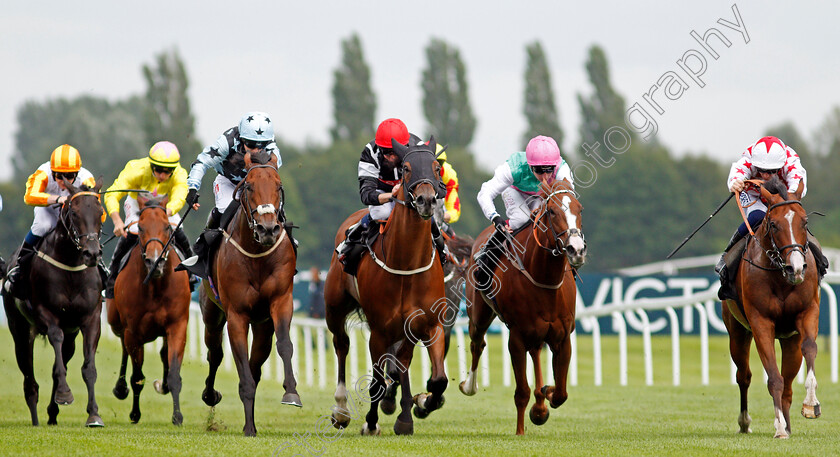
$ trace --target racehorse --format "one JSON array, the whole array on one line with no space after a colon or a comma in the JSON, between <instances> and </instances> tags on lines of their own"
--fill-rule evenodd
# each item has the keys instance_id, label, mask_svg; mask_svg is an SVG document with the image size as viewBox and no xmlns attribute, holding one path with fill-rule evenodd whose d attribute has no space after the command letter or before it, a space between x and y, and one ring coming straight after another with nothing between
<instances>
[{"instance_id":1,"label":"racehorse","mask_svg":"<svg viewBox=\"0 0 840 457\"><path fill-rule=\"evenodd\" d=\"M172 423L180 426L183 421L179 399L181 384L180 368L183 360L189 314L190 294L189 279L186 271L173 271L179 260L171 245L163 251L173 232L166 213L167 197L151 199L138 194L140 212L138 224L139 243L130 252L125 267L116 278L113 300L106 300L108 321L114 333L122 339L122 357L119 377L113 392L118 399L126 399L129 393L125 378L128 355L132 356L132 367L131 386L134 394L132 409L129 416L132 423L138 423L141 415L139 400L145 381L142 369L144 358L144 343L152 342L158 337L163 337L164 341L160 354L163 366L163 381L154 382L155 390L162 394L171 393L173 402ZM144 279L153 268L149 282L144 285Z\"/></svg>"},{"instance_id":2,"label":"racehorse","mask_svg":"<svg viewBox=\"0 0 840 457\"><path fill-rule=\"evenodd\" d=\"M754 337L758 354L768 378L768 389L773 399L775 438L788 438L790 433L790 410L792 399L792 383L800 368L804 356L806 364L806 394L801 413L807 418L820 417L820 405L816 396L817 381L814 372L814 362L817 352L816 340L819 320L819 276L813 254L807 247L807 215L800 201L801 190L789 196L785 185L776 178L763 184L759 181L752 182L760 187L761 196L768 206L765 217L761 225L749 239L738 269L735 288L739 301L727 300L722 315L730 336L730 355L737 368L736 378L740 389L740 414L738 420L741 433L750 433L751 420L747 408L747 394L751 379L749 360L751 342ZM776 364L775 339L779 339L782 352L781 374Z\"/></svg>"},{"instance_id":3,"label":"racehorse","mask_svg":"<svg viewBox=\"0 0 840 457\"><path fill-rule=\"evenodd\" d=\"M566 381L571 353L570 336L575 327L576 287L574 273L585 262L586 248L581 223L582 206L568 180L554 181L550 187L542 186L539 196L542 200L541 206L532 213L532 222L514 236L509 237L512 244L507 255L500 259L492 277L492 284L484 291L478 290L472 280L467 283L466 292L469 313L472 362L468 377L459 387L463 394L474 395L477 391L476 369L485 344L484 335L496 315L510 328L509 348L516 382L514 400L517 410L516 435L524 435L524 414L530 392L526 375L526 353L531 355L535 371L535 402L530 411L530 419L536 425L542 425L548 420L549 412L545 405L546 398L552 408L557 408L567 400ZM544 386L540 361L540 353L544 344L548 344L553 354L552 363L557 386ZM473 248L474 253L487 241L495 228L491 225L480 234ZM470 273L477 267L471 256Z\"/></svg>"},{"instance_id":4,"label":"racehorse","mask_svg":"<svg viewBox=\"0 0 840 457\"><path fill-rule=\"evenodd\" d=\"M292 294L296 260L293 246L283 227L282 208L284 197L282 183L277 171L275 156L262 151L245 155L246 176L237 186L234 192L239 209L224 234L224 240L212 258L212 272L210 281L205 281L200 296L200 304L205 325L205 342L208 349L209 371L201 399L209 406L215 406L221 399L221 394L214 389L216 373L223 357L222 342L224 326L227 322L230 344L240 380L239 393L244 406L245 420L243 431L246 436L255 436L254 403L256 388L260 380L262 365L270 355L273 335L277 338L277 350L283 362L285 372L283 404L302 406L298 393L291 362L293 348L290 338L290 324L294 307ZM248 349L249 324L253 334L250 357Z\"/></svg>"},{"instance_id":5,"label":"racehorse","mask_svg":"<svg viewBox=\"0 0 840 457\"><path fill-rule=\"evenodd\" d=\"M443 406L443 393L448 383L444 366L443 317L446 311L443 270L431 238L431 218L440 188L440 166L434 157L435 145L433 138L429 144L405 147L393 141L395 151L402 160L402 179L395 198L396 205L369 253L360 259L356 276L347 275L334 253L325 284L326 321L333 335L333 342L338 361L338 376L335 394L336 406L332 415L333 425L339 429L349 425L351 414L347 408L346 369L349 340L345 327L347 314L357 310L364 315L370 328L369 347L374 368L369 387L371 404L362 429L362 435L379 435L378 408L385 389L385 360L396 365L400 372L399 380L402 387L401 409L394 426L395 434L413 434L412 403L419 418ZM432 365L432 374L426 385L431 394L420 394L412 398L408 375L415 344L422 340L428 351ZM339 228L335 241L336 246L342 241L347 228L361 219L367 210L360 210L351 215ZM394 343L400 343L395 356L386 352Z\"/></svg>"},{"instance_id":6,"label":"racehorse","mask_svg":"<svg viewBox=\"0 0 840 457\"><path fill-rule=\"evenodd\" d=\"M466 283L466 275L469 264L468 258L471 254L474 239L469 236L449 235L446 231L442 231L449 253L448 261L444 265L444 280L447 303L450 308L443 320L444 340L444 358L448 355L452 330L459 314L459 309L464 293L463 289ZM396 394L399 387L399 371L395 364L388 364L388 376L392 379L380 403L382 412L389 415L394 413L396 409ZM388 349L390 353L396 353L398 343ZM438 216L436 211L436 221Z\"/></svg>"},{"instance_id":7,"label":"racehorse","mask_svg":"<svg viewBox=\"0 0 840 457\"><path fill-rule=\"evenodd\" d=\"M84 360L81 371L88 393L87 412L89 416L85 424L89 427L101 427L105 424L99 416L94 390L97 374L94 360L100 336L102 278L97 265L102 253L99 239L104 213L98 194L102 184L101 177L92 189L84 185L78 188L63 180L71 196L60 208L57 226L40 243L36 257L32 261L29 277L20 280L28 280L31 287L31 299L23 301L16 299L3 288L3 297L9 327L13 337L17 362L24 377L24 394L33 425L38 425L37 403L39 398L39 386L34 377L33 366L33 345L36 335L46 335L55 352L55 360L52 372L53 386L48 407L48 424L56 425L60 405L68 405L75 401L66 379L67 364L74 354L77 334L82 333Z\"/></svg>"}]
</instances>

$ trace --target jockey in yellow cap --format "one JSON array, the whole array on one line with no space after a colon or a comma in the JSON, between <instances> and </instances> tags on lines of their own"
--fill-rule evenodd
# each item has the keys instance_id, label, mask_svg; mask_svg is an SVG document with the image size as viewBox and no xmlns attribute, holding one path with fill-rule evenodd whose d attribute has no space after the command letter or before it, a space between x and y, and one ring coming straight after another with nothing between
<instances>
[{"instance_id":1,"label":"jockey in yellow cap","mask_svg":"<svg viewBox=\"0 0 840 457\"><path fill-rule=\"evenodd\" d=\"M167 195L166 212L173 227L180 223L180 217L177 213L185 204L188 191L186 170L179 163L180 157L178 149L172 142L161 141L154 144L150 150L148 157L129 161L105 195L104 200L106 209L114 224L114 234L120 238L113 255L110 267L110 273L106 286L106 298L113 298L113 286L123 257L129 252L138 239L136 223L139 219L140 210L137 200L137 192L125 192L129 189L148 191L153 197ZM192 253L188 239L180 227L174 234L174 242L186 258L191 257ZM125 221L120 217L119 200L126 196L124 204Z\"/></svg>"}]
</instances>

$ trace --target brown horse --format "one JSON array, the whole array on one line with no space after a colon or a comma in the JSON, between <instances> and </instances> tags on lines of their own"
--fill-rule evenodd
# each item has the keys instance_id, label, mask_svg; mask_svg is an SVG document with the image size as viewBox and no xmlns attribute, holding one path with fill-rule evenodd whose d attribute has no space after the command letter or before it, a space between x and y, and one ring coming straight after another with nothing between
<instances>
[{"instance_id":1,"label":"brown horse","mask_svg":"<svg viewBox=\"0 0 840 457\"><path fill-rule=\"evenodd\" d=\"M87 411L89 416L85 424L90 427L100 427L105 425L99 416L94 390L96 378L95 356L101 331L101 294L103 284L97 265L102 252L99 240L104 210L97 195L102 184L100 179L92 190L85 186L77 189L65 180L65 184L70 193L70 198L61 208L57 227L45 237L38 247L37 257L33 258L29 278L20 278L31 283L31 298L26 301L17 300L3 288L3 298L9 326L14 340L17 363L24 376L24 394L33 425L39 424L36 408L39 396L39 387L33 373L33 343L37 335L46 335L55 351L55 361L52 372L53 386L47 409L49 425L57 425L58 405L69 405L75 400L66 380L67 364L74 354L77 334L82 333L84 360L82 374L88 393Z\"/></svg>"},{"instance_id":2,"label":"brown horse","mask_svg":"<svg viewBox=\"0 0 840 457\"><path fill-rule=\"evenodd\" d=\"M338 361L338 376L335 397L337 405L333 412L333 424L337 429L348 426L352 415L347 408L345 367L350 342L344 325L348 314L359 309L364 315L371 330L369 346L374 370L369 386L371 405L362 428L363 435L379 435L378 408L385 390L385 360L399 368L402 393L400 404L402 409L394 425L395 434L413 434L411 407L415 403L415 414L422 418L443 405L443 394L448 382L444 367L443 317L446 307L442 267L431 238L431 218L439 189L440 166L434 156L435 145L432 139L431 144L405 147L394 142L395 150L403 160L401 185L396 195L397 202L372 251L361 258L356 276L347 275L334 253L325 284L326 321L331 332ZM432 365L432 374L426 385L431 394L411 395L408 373L415 344L421 340L428 349ZM339 228L335 241L336 246L343 240L346 229L363 217L367 210L360 210L349 217ZM387 353L388 348L401 341L395 356Z\"/></svg>"},{"instance_id":3,"label":"brown horse","mask_svg":"<svg viewBox=\"0 0 840 457\"><path fill-rule=\"evenodd\" d=\"M582 207L569 182L563 179L541 189L542 204L532 215L533 222L510 239L512 245L507 256L500 259L492 277L492 284L484 291L478 290L473 280L468 281L466 290L471 343L472 363L467 379L459 385L463 394L474 395L477 391L476 371L481 354L485 346L484 335L496 315L510 328L510 337L508 346L512 361L516 385L514 400L517 410L516 435L524 435L524 414L530 392L526 375L526 353L532 357L535 371L535 403L530 410L530 420L537 425L544 424L550 414L544 403L547 398L552 408L557 408L567 400L566 381L571 353L570 336L575 327L576 286L573 272L585 262L586 249L581 222ZM557 386L544 386L540 361L540 354L544 344L548 344L553 354L553 368ZM475 254L489 238L495 226L490 226L480 234L473 249ZM476 268L475 261L471 259L470 273Z\"/></svg>"},{"instance_id":4,"label":"brown horse","mask_svg":"<svg viewBox=\"0 0 840 457\"><path fill-rule=\"evenodd\" d=\"M113 392L118 399L126 399L129 393L125 378L127 359L130 354L133 368L130 384L134 393L132 409L129 416L132 423L138 423L141 415L139 400L145 381L142 369L144 358L144 344L163 336L163 346L160 354L163 366L163 382L155 381L155 389L162 394L171 393L173 402L172 423L180 426L183 421L179 399L181 388L180 368L183 360L189 314L190 294L189 279L186 271L173 271L180 261L171 244L165 253L163 249L173 233L166 211L167 197L151 199L138 195L140 214L138 224L139 243L130 253L125 267L116 278L114 300L106 300L108 321L114 333L121 338L123 351L119 377ZM157 265L147 285L142 282L157 261Z\"/></svg>"},{"instance_id":5,"label":"brown horse","mask_svg":"<svg viewBox=\"0 0 840 457\"><path fill-rule=\"evenodd\" d=\"M283 362L285 372L283 404L302 406L296 387L291 361L293 349L290 337L290 325L294 306L292 294L296 259L291 240L286 234L281 218L283 201L283 189L276 165L276 157L263 151L258 154L245 154L246 177L238 184L234 194L240 207L224 235L224 240L212 259L212 279L204 282L200 302L205 328L205 342L208 349L209 372L202 397L208 406L215 406L221 399L221 394L214 389L216 373L223 357L222 342L224 326L227 321L230 345L240 379L239 394L244 406L245 418L244 435L256 436L254 420L254 399L263 364L270 355L273 335L277 337L277 350ZM249 359L248 340L249 325L254 334Z\"/></svg>"},{"instance_id":6,"label":"brown horse","mask_svg":"<svg viewBox=\"0 0 840 457\"><path fill-rule=\"evenodd\" d=\"M760 186L761 197L769 205L763 223L750 238L739 267L735 287L740 303L728 299L723 307L723 318L729 333L731 357L737 367L736 379L740 389L740 414L738 420L741 433L749 433L751 420L747 408L747 394L751 379L749 360L751 342L754 337L758 354L768 378L768 389L773 399L775 438L788 438L790 433L790 410L792 399L792 383L799 370L804 355L807 370L805 398L801 413L807 418L817 418L820 414L820 405L815 394L817 385L814 369L819 317L819 276L813 254L807 247L807 215L800 201L801 191L789 196L784 184L775 179ZM776 364L775 339L779 339L782 352L781 374Z\"/></svg>"}]
</instances>

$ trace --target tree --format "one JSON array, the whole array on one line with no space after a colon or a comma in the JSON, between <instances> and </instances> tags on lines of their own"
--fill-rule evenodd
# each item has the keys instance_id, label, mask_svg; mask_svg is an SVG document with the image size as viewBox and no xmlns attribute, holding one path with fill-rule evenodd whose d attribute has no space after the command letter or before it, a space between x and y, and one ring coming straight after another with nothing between
<instances>
[{"instance_id":1,"label":"tree","mask_svg":"<svg viewBox=\"0 0 840 457\"><path fill-rule=\"evenodd\" d=\"M455 147L467 147L472 140L477 123L469 102L468 89L465 66L458 50L442 40L433 38L426 49L428 67L422 72L423 104L424 114L430 125L431 133L443 142Z\"/></svg>"},{"instance_id":2,"label":"tree","mask_svg":"<svg viewBox=\"0 0 840 457\"><path fill-rule=\"evenodd\" d=\"M203 148L195 135L195 118L192 112L188 94L189 82L185 66L177 50L157 54L154 65L143 65L142 70L147 86L145 97L143 124L147 149L157 141L170 141L178 147L183 157L197 154Z\"/></svg>"},{"instance_id":3,"label":"tree","mask_svg":"<svg viewBox=\"0 0 840 457\"><path fill-rule=\"evenodd\" d=\"M332 87L334 119L335 124L330 131L333 141L346 140L352 141L362 138L369 138L373 136L376 105L376 97L371 87L370 81L371 77L369 68L363 56L362 47L358 34L354 33L351 37L341 42L342 52L342 59L341 66L334 71L334 83Z\"/></svg>"},{"instance_id":4,"label":"tree","mask_svg":"<svg viewBox=\"0 0 840 457\"><path fill-rule=\"evenodd\" d=\"M539 41L536 41L526 47L528 58L525 74L525 95L523 111L528 122L528 128L523 136L523 144L527 144L530 139L538 135L544 135L552 137L562 149L564 134L560 124L551 82L551 75L544 51Z\"/></svg>"},{"instance_id":5,"label":"tree","mask_svg":"<svg viewBox=\"0 0 840 457\"><path fill-rule=\"evenodd\" d=\"M589 79L593 87L593 93L587 98L580 94L577 95L582 117L580 129L581 141L586 144L592 145L596 142L603 144L604 133L611 127L616 126L625 127L624 117L626 109L625 99L611 86L608 62L603 49L596 45L590 48L586 69Z\"/></svg>"}]
</instances>

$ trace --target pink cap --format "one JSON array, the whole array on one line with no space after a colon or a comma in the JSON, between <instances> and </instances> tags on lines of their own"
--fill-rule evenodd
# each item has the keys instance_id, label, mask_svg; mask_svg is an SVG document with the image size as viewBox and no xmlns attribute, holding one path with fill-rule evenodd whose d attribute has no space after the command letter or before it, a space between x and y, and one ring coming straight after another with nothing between
<instances>
[{"instance_id":1,"label":"pink cap","mask_svg":"<svg viewBox=\"0 0 840 457\"><path fill-rule=\"evenodd\" d=\"M530 140L526 148L526 159L528 164L532 166L545 165L557 165L560 161L560 152L555 140L549 137L540 135Z\"/></svg>"}]
</instances>

